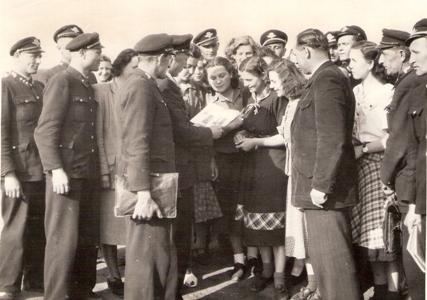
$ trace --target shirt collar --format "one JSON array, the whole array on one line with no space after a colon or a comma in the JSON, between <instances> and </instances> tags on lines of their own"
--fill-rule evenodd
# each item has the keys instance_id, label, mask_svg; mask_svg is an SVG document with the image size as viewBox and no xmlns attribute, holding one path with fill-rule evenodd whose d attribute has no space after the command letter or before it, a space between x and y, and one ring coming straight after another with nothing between
<instances>
[{"instance_id":1,"label":"shirt collar","mask_svg":"<svg viewBox=\"0 0 427 300\"><path fill-rule=\"evenodd\" d=\"M68 66L66 70L69 72L76 78L84 85L87 87L91 86L90 85L89 82L89 78L85 76L81 73L71 66Z\"/></svg>"},{"instance_id":2,"label":"shirt collar","mask_svg":"<svg viewBox=\"0 0 427 300\"><path fill-rule=\"evenodd\" d=\"M269 85L266 85L266 86L259 97L257 97L255 93L252 93L252 96L254 100L258 103L267 98L270 96L271 92Z\"/></svg>"}]
</instances>

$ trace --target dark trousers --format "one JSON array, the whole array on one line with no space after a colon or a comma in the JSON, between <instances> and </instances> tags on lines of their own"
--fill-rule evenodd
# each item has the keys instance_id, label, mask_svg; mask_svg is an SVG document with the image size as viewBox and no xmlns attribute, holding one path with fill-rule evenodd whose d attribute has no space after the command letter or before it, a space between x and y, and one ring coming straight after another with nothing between
<instances>
[{"instance_id":1,"label":"dark trousers","mask_svg":"<svg viewBox=\"0 0 427 300\"><path fill-rule=\"evenodd\" d=\"M194 197L192 187L187 189L181 189L180 191L181 197L177 201L177 217L173 223L173 239L176 247L177 253L178 275L178 287L180 287L183 283L186 271L189 266L190 258L191 245L192 233L192 225L194 222Z\"/></svg>"},{"instance_id":2,"label":"dark trousers","mask_svg":"<svg viewBox=\"0 0 427 300\"><path fill-rule=\"evenodd\" d=\"M127 219L126 261L125 276L125 300L150 300L157 299L174 300L176 295L177 285L177 273L176 250L173 242L171 228L171 219L159 219L155 218L149 221L138 221L128 218Z\"/></svg>"},{"instance_id":3,"label":"dark trousers","mask_svg":"<svg viewBox=\"0 0 427 300\"><path fill-rule=\"evenodd\" d=\"M312 264L316 280L322 299L335 300L358 300L362 299L357 278L355 265L353 257L351 239L351 232L349 218L349 214L347 210L305 210L305 215L307 224L309 257Z\"/></svg>"},{"instance_id":4,"label":"dark trousers","mask_svg":"<svg viewBox=\"0 0 427 300\"><path fill-rule=\"evenodd\" d=\"M403 246L402 244L403 252L403 264L410 296L412 300L425 300L425 275L418 266L407 249L409 234L407 227L403 225ZM421 242L421 245L424 251L425 256L425 249L426 217L424 214L422 217L422 232L424 236L424 241ZM402 223L406 217L406 213L402 213Z\"/></svg>"},{"instance_id":5,"label":"dark trousers","mask_svg":"<svg viewBox=\"0 0 427 300\"><path fill-rule=\"evenodd\" d=\"M13 293L21 291L21 280L24 273L24 287L29 285L41 287L43 284L43 266L45 246L44 219L45 203L45 181L29 182L21 182L22 190L25 196L20 198L11 198L6 196L4 190L4 183L3 180L1 184L2 190L2 195L1 212L4 224L1 234L0 247L0 291Z\"/></svg>"},{"instance_id":6,"label":"dark trousers","mask_svg":"<svg viewBox=\"0 0 427 300\"><path fill-rule=\"evenodd\" d=\"M58 300L65 299L66 295L70 297L84 297L92 290L96 283L96 270L97 246L99 239L99 180L79 179L70 179L70 191L68 195L60 195L53 192L51 176L47 176L46 193L46 209L45 224L47 241L46 245L44 278L45 286L44 300Z\"/></svg>"}]
</instances>

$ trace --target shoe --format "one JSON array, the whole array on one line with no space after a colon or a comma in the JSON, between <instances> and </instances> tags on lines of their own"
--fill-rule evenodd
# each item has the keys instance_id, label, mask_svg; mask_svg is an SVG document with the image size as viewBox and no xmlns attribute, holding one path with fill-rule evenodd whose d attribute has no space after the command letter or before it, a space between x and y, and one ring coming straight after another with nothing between
<instances>
[{"instance_id":1,"label":"shoe","mask_svg":"<svg viewBox=\"0 0 427 300\"><path fill-rule=\"evenodd\" d=\"M242 280L244 275L246 271L246 266L243 264L239 263L235 263L234 266L233 270L231 271L232 277L231 275L231 280L235 281L239 281Z\"/></svg>"},{"instance_id":2,"label":"shoe","mask_svg":"<svg viewBox=\"0 0 427 300\"><path fill-rule=\"evenodd\" d=\"M12 300L16 299L16 293L2 292L0 292L0 299L3 300Z\"/></svg>"},{"instance_id":3,"label":"shoe","mask_svg":"<svg viewBox=\"0 0 427 300\"><path fill-rule=\"evenodd\" d=\"M274 300L288 300L289 296L289 294L287 288L283 285L282 284L278 286L275 286L274 291Z\"/></svg>"},{"instance_id":4,"label":"shoe","mask_svg":"<svg viewBox=\"0 0 427 300\"><path fill-rule=\"evenodd\" d=\"M258 293L265 289L267 286L273 282L273 276L272 276L268 278L262 275L258 276L255 276L255 278L251 285L250 286L250 290L255 293Z\"/></svg>"},{"instance_id":5,"label":"shoe","mask_svg":"<svg viewBox=\"0 0 427 300\"><path fill-rule=\"evenodd\" d=\"M88 292L88 293L86 297L86 300L93 300L102 299L102 297L92 291Z\"/></svg>"},{"instance_id":6,"label":"shoe","mask_svg":"<svg viewBox=\"0 0 427 300\"><path fill-rule=\"evenodd\" d=\"M111 290L112 294L121 298L123 298L124 294L124 284L120 278L114 278L113 280L107 279L108 288Z\"/></svg>"},{"instance_id":7,"label":"shoe","mask_svg":"<svg viewBox=\"0 0 427 300\"><path fill-rule=\"evenodd\" d=\"M261 262L258 258L250 257L247 261L247 268L249 272L250 270L250 275L256 276L261 274L262 272L262 266Z\"/></svg>"},{"instance_id":8,"label":"shoe","mask_svg":"<svg viewBox=\"0 0 427 300\"><path fill-rule=\"evenodd\" d=\"M307 300L310 295L314 293L309 289L305 287L302 287L299 292L292 297L291 300Z\"/></svg>"},{"instance_id":9,"label":"shoe","mask_svg":"<svg viewBox=\"0 0 427 300\"><path fill-rule=\"evenodd\" d=\"M318 294L314 292L315 293L313 293L309 296L308 296L307 300L322 300L322 299Z\"/></svg>"},{"instance_id":10,"label":"shoe","mask_svg":"<svg viewBox=\"0 0 427 300\"><path fill-rule=\"evenodd\" d=\"M185 286L193 288L193 287L197 287L198 283L198 280L196 276L195 276L190 268L188 268L185 275L183 282Z\"/></svg>"}]
</instances>

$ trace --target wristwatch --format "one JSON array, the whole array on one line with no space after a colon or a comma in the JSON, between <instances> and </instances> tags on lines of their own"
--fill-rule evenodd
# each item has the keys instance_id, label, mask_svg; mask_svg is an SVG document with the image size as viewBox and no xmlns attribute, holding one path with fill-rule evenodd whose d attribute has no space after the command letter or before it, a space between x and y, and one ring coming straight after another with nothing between
<instances>
[{"instance_id":1,"label":"wristwatch","mask_svg":"<svg viewBox=\"0 0 427 300\"><path fill-rule=\"evenodd\" d=\"M369 152L368 151L367 144L369 143L363 143L362 152L363 153L365 154Z\"/></svg>"}]
</instances>

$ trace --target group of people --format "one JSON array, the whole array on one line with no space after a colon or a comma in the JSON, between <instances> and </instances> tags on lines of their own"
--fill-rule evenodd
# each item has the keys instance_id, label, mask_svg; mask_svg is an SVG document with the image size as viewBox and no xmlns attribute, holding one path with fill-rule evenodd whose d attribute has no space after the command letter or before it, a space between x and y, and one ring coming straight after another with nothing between
<instances>
[{"instance_id":1,"label":"group of people","mask_svg":"<svg viewBox=\"0 0 427 300\"><path fill-rule=\"evenodd\" d=\"M224 56L218 56L219 38L216 29L207 29L196 35L151 34L139 40L132 49L124 49L113 61L101 52L103 48L98 33L85 33L76 25L66 25L56 31L53 38L61 55L61 64L37 75L43 51L37 37L22 38L9 50L15 66L2 80L1 155L2 190L1 211L4 223L0 244L0 299L16 299L21 289L42 291L46 300L100 298L93 290L96 282L96 261L100 245L110 274L107 283L113 294L126 299L183 299L180 290L194 261L202 261L215 239L221 249L230 246L235 261L229 278L238 281L253 273L250 290L256 294L273 283L275 300L294 299L360 300L365 289L374 286L373 300L425 299L425 275L406 248L408 238L417 235L419 252L425 256L426 150L427 56L427 18L415 23L411 33L385 28L380 43L369 42L362 28L352 25L324 34L317 29L308 29L298 34L286 59L288 36L281 30L268 30L256 41L249 35L234 38L226 45ZM175 219L163 216L159 202L152 198L152 178L167 173L179 173ZM387 246L383 223L387 201L397 201L401 213L403 244L392 249ZM206 126L190 121L210 104L238 112L238 116L227 124ZM115 189L118 178L124 181L138 200L132 214L124 218L115 217ZM285 273L286 263L293 261L292 275L299 276L305 267L309 284L294 295L289 295L289 275ZM117 259L117 245L126 245L125 283L122 282Z\"/></svg>"}]
</instances>

